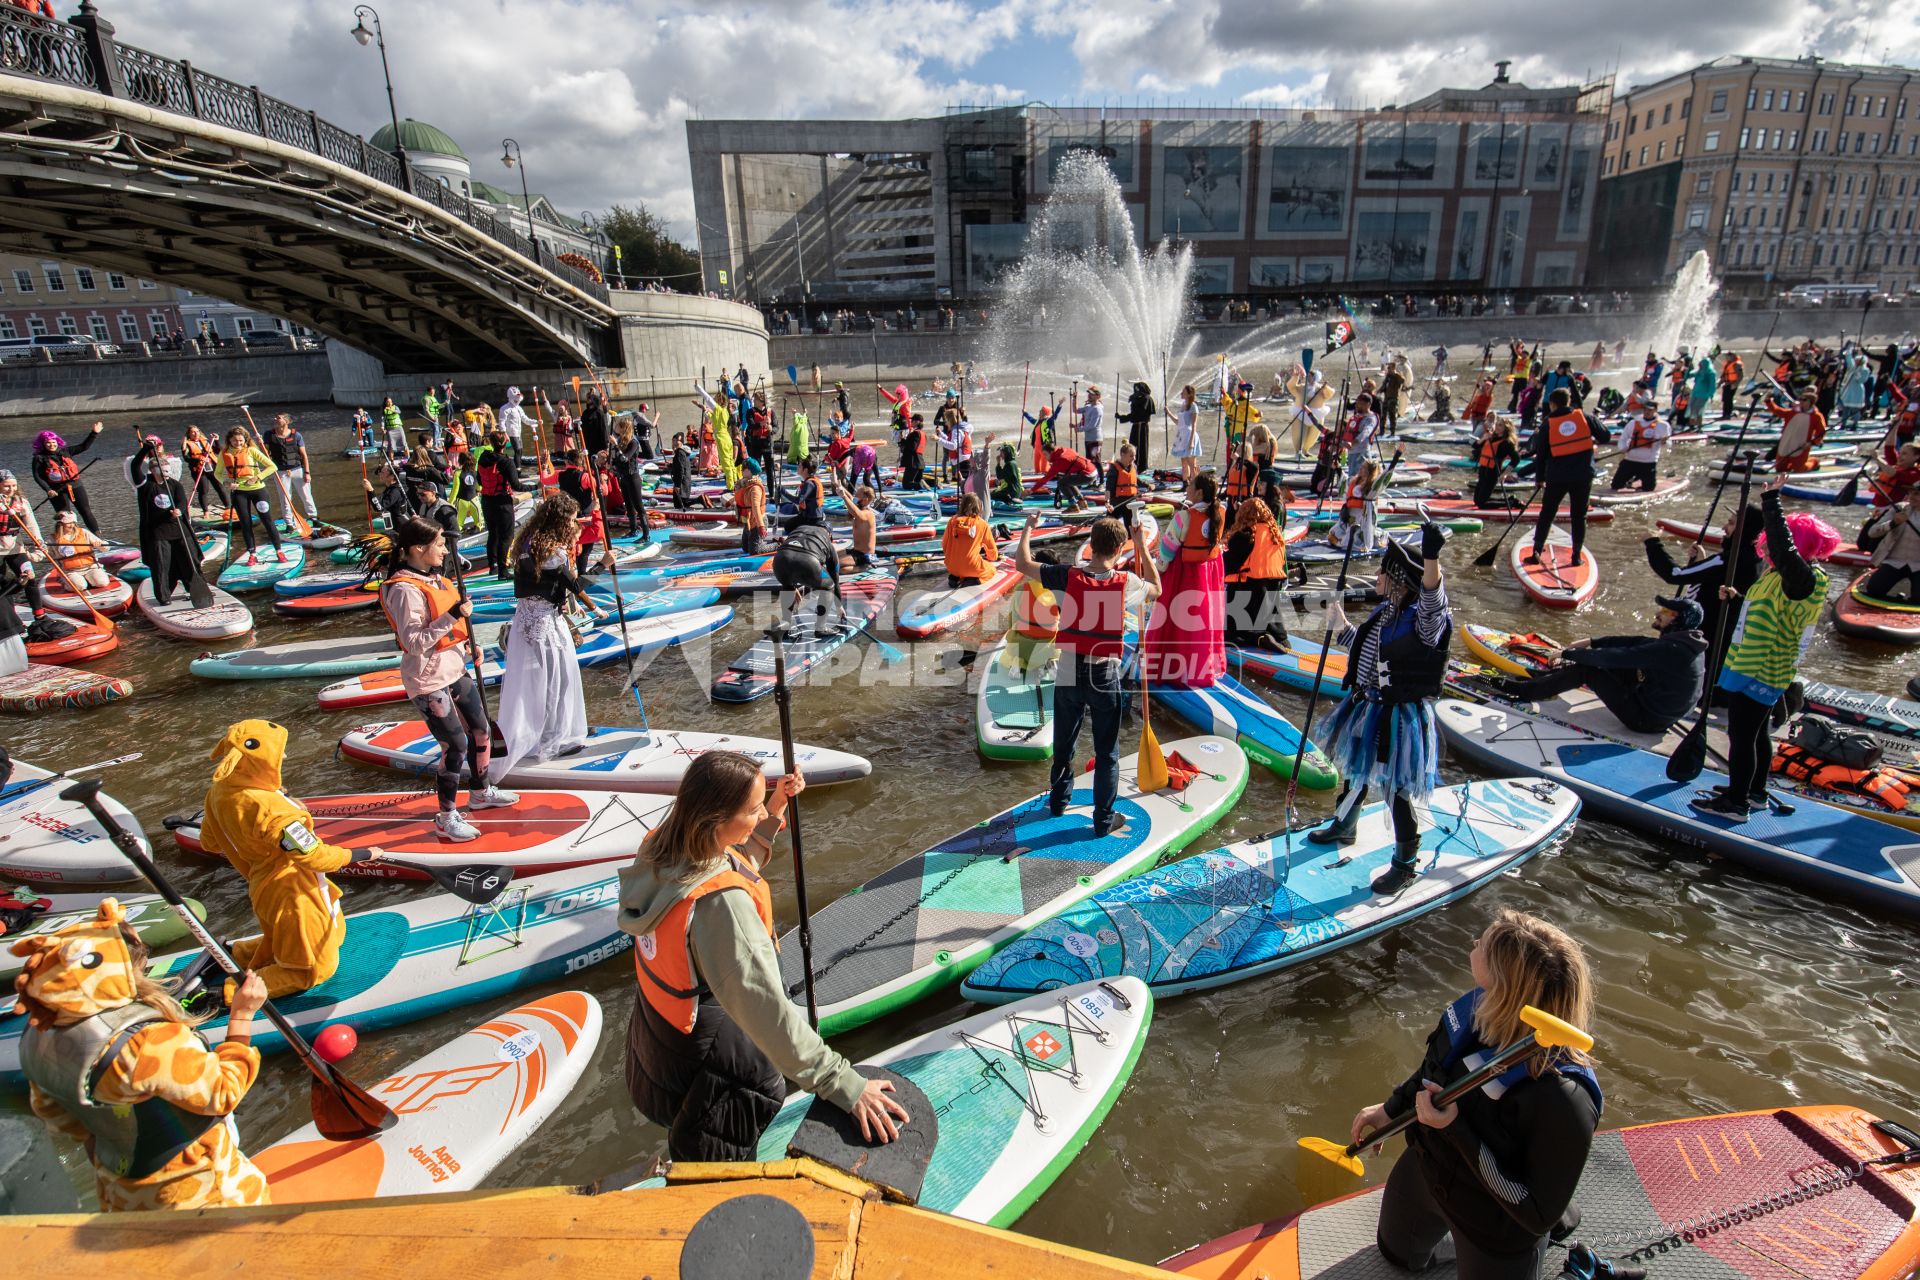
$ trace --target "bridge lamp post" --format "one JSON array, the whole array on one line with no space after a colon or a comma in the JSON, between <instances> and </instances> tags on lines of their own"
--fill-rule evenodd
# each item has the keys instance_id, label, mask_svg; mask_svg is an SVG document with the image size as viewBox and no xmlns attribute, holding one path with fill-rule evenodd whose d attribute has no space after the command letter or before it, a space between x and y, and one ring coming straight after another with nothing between
<instances>
[{"instance_id":1,"label":"bridge lamp post","mask_svg":"<svg viewBox=\"0 0 1920 1280\"><path fill-rule=\"evenodd\" d=\"M522 181L523 197L523 206L529 226L529 238L533 243L535 262L540 260L539 244L531 211L525 167L520 145L510 137L503 140L503 153L501 158L504 166L511 170L517 167Z\"/></svg>"},{"instance_id":2,"label":"bridge lamp post","mask_svg":"<svg viewBox=\"0 0 1920 1280\"><path fill-rule=\"evenodd\" d=\"M393 152L401 168L403 182L410 187L410 173L407 155L401 140L394 92L381 21L377 11L370 6L362 4L355 7L356 26L349 33L363 48L371 41L376 43L380 56L390 111L390 120L393 132ZM370 31L366 24L368 17L372 19L373 27Z\"/></svg>"}]
</instances>

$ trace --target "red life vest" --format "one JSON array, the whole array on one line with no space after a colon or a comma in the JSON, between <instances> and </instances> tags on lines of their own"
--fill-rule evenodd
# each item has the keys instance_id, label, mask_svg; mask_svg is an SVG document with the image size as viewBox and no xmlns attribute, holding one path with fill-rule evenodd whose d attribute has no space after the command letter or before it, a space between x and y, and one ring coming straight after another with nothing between
<instances>
[{"instance_id":1,"label":"red life vest","mask_svg":"<svg viewBox=\"0 0 1920 1280\"><path fill-rule=\"evenodd\" d=\"M479 479L480 491L483 496L495 497L509 494L510 488L504 470L494 455L488 453L477 467Z\"/></svg>"},{"instance_id":2,"label":"red life vest","mask_svg":"<svg viewBox=\"0 0 1920 1280\"><path fill-rule=\"evenodd\" d=\"M397 587L418 591L428 600L431 618L436 619L452 611L459 603L461 594L457 586L438 576L428 577L409 570L404 570L385 580L380 593L381 609L397 633L399 625L387 602L387 593ZM464 646L468 635L468 622L463 619L455 622L452 628L436 642L433 652L437 653Z\"/></svg>"},{"instance_id":3,"label":"red life vest","mask_svg":"<svg viewBox=\"0 0 1920 1280\"><path fill-rule=\"evenodd\" d=\"M1064 598L1060 605L1061 625L1057 636L1063 646L1091 659L1119 659L1122 655L1125 629L1126 595L1130 574L1117 569L1105 578L1097 578L1077 567L1069 568Z\"/></svg>"},{"instance_id":4,"label":"red life vest","mask_svg":"<svg viewBox=\"0 0 1920 1280\"><path fill-rule=\"evenodd\" d=\"M78 477L80 469L76 461L67 454L50 455L45 466L49 481L62 484L70 483Z\"/></svg>"},{"instance_id":5,"label":"red life vest","mask_svg":"<svg viewBox=\"0 0 1920 1280\"><path fill-rule=\"evenodd\" d=\"M642 997L667 1022L684 1033L692 1033L704 985L696 982L688 939L692 910L700 898L727 890L745 890L770 938L775 938L770 890L767 881L730 853L728 867L701 883L664 913L654 930L638 938L634 949L637 980Z\"/></svg>"},{"instance_id":6,"label":"red life vest","mask_svg":"<svg viewBox=\"0 0 1920 1280\"><path fill-rule=\"evenodd\" d=\"M1549 450L1552 457L1564 457L1592 451L1593 441L1589 424L1581 411L1574 410L1564 415L1548 418L1547 425L1549 436Z\"/></svg>"}]
</instances>

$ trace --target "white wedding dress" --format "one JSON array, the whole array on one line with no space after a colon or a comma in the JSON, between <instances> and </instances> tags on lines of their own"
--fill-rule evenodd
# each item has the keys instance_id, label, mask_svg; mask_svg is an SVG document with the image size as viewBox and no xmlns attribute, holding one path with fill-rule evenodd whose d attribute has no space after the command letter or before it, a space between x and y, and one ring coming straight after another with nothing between
<instances>
[{"instance_id":1,"label":"white wedding dress","mask_svg":"<svg viewBox=\"0 0 1920 1280\"><path fill-rule=\"evenodd\" d=\"M507 748L495 757L489 774L498 780L522 760L536 762L549 760L586 740L588 728L579 666L572 637L561 610L543 598L520 598L506 636L506 653L497 720ZM567 564L565 552L556 552L542 567L550 571Z\"/></svg>"}]
</instances>

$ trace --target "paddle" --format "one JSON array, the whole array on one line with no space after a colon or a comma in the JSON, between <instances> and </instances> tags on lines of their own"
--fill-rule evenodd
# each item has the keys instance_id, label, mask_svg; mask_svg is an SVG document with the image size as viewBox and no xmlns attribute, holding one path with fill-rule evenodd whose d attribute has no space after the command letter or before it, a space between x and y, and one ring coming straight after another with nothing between
<instances>
[{"instance_id":1,"label":"paddle","mask_svg":"<svg viewBox=\"0 0 1920 1280\"><path fill-rule=\"evenodd\" d=\"M1410 1110L1356 1142L1343 1145L1316 1137L1303 1137L1298 1140L1298 1174L1295 1182L1310 1206L1352 1189L1353 1182L1366 1174L1359 1153L1368 1147L1376 1147L1418 1123L1417 1111ZM1480 1067L1457 1078L1432 1099L1435 1107L1442 1110L1492 1080L1537 1049L1570 1048L1584 1053L1593 1049L1592 1035L1529 1004L1521 1009L1518 1018L1532 1030L1500 1050Z\"/></svg>"},{"instance_id":2,"label":"paddle","mask_svg":"<svg viewBox=\"0 0 1920 1280\"><path fill-rule=\"evenodd\" d=\"M1873 466L1875 460L1871 454L1863 459L1861 466L1855 474L1835 495L1831 501L1835 505L1850 506L1855 504L1858 494L1860 482L1869 466ZM1876 484L1876 490L1880 487Z\"/></svg>"},{"instance_id":3,"label":"paddle","mask_svg":"<svg viewBox=\"0 0 1920 1280\"><path fill-rule=\"evenodd\" d=\"M800 813L797 797L790 797L786 809L787 825L791 835L796 903L799 915L798 934L803 962L804 986L809 1024L817 1031L819 1023L814 984L814 971L810 916L806 886ZM778 623L765 632L772 646L774 659L775 697L780 723L784 770L788 775L796 772L791 721L791 694L787 679L782 627Z\"/></svg>"},{"instance_id":4,"label":"paddle","mask_svg":"<svg viewBox=\"0 0 1920 1280\"><path fill-rule=\"evenodd\" d=\"M290 521L301 539L313 537L313 527L304 515L298 510L293 502L290 488L284 475L276 468L274 477L283 497ZM246 417L250 431L262 452L270 452L251 415L249 406L244 403L240 406Z\"/></svg>"},{"instance_id":5,"label":"paddle","mask_svg":"<svg viewBox=\"0 0 1920 1280\"><path fill-rule=\"evenodd\" d=\"M1544 483L1544 476L1536 483L1526 502L1512 512L1507 527L1489 549L1477 556L1473 562L1478 567L1490 567L1495 564L1501 547L1506 539L1521 520L1522 514L1537 500Z\"/></svg>"},{"instance_id":6,"label":"paddle","mask_svg":"<svg viewBox=\"0 0 1920 1280\"><path fill-rule=\"evenodd\" d=\"M269 1001L260 1010L315 1077L310 1102L316 1129L329 1140L339 1142L367 1138L392 1127L396 1119L393 1111L320 1057L280 1011ZM164 898L180 921L225 974L238 981L244 976L242 968L211 934L141 848L138 839L118 823L100 799L101 781L92 778L65 789L60 798L84 804L108 833L114 844L148 883Z\"/></svg>"},{"instance_id":7,"label":"paddle","mask_svg":"<svg viewBox=\"0 0 1920 1280\"><path fill-rule=\"evenodd\" d=\"M196 571L187 585L189 600L195 609L210 609L214 603L212 589L205 576L203 554L196 534L182 507L176 504L172 513L184 540L182 555L193 555ZM160 602L160 584L157 575L150 573L149 581L157 606ZM193 491L197 492L202 472L197 467L193 482ZM231 520L229 520L228 536L230 548L233 534ZM211 463L211 457L203 466ZM193 495L189 494L188 503Z\"/></svg>"},{"instance_id":8,"label":"paddle","mask_svg":"<svg viewBox=\"0 0 1920 1280\"><path fill-rule=\"evenodd\" d=\"M67 588L90 612L96 624L104 630L113 631L116 625L98 610L86 592L74 580L52 555L30 525L22 521L19 526Z\"/></svg>"},{"instance_id":9,"label":"paddle","mask_svg":"<svg viewBox=\"0 0 1920 1280\"><path fill-rule=\"evenodd\" d=\"M33 505L36 509L45 505L56 495L50 489L42 498L36 501ZM79 472L75 477L76 481L100 459L96 457L91 459L81 467ZM61 484L68 491L68 500L71 501L72 481Z\"/></svg>"},{"instance_id":10,"label":"paddle","mask_svg":"<svg viewBox=\"0 0 1920 1280\"><path fill-rule=\"evenodd\" d=\"M71 779L74 774L101 770L140 759L144 753L134 752L54 773L43 779L28 780L17 787L0 785L0 803L11 802L57 781Z\"/></svg>"},{"instance_id":11,"label":"paddle","mask_svg":"<svg viewBox=\"0 0 1920 1280\"><path fill-rule=\"evenodd\" d=\"M1170 771L1164 754L1151 725L1146 639L1143 632L1140 650L1142 732L1138 749L1136 773L1136 785L1141 793L1152 793L1164 788L1170 783Z\"/></svg>"},{"instance_id":12,"label":"paddle","mask_svg":"<svg viewBox=\"0 0 1920 1280\"><path fill-rule=\"evenodd\" d=\"M1668 758L1665 772L1669 780L1678 783L1690 782L1698 776L1704 767L1707 748L1707 723L1713 688L1713 681L1703 681L1699 712L1695 723ZM1729 610L1724 601L1716 616L1715 633L1708 654L1718 652L1725 632ZM1722 587L1731 586L1740 557L1737 546L1728 546ZM1749 470L1742 475L1740 509L1745 512L1750 494L1752 478ZM1751 537L1754 531L1742 528L1741 537ZM1748 451L1750 461L1755 451Z\"/></svg>"}]
</instances>

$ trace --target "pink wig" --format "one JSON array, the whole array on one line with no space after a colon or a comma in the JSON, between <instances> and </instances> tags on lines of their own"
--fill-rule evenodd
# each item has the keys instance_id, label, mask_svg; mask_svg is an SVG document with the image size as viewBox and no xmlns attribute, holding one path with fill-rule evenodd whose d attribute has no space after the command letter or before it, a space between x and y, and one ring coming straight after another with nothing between
<instances>
[{"instance_id":1,"label":"pink wig","mask_svg":"<svg viewBox=\"0 0 1920 1280\"><path fill-rule=\"evenodd\" d=\"M1843 543L1842 535L1823 519L1811 513L1795 512L1785 516L1785 521L1795 547L1801 556L1810 563L1818 563L1825 560L1837 551ZM1769 559L1764 532L1758 540L1757 549L1763 560Z\"/></svg>"}]
</instances>

